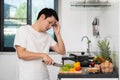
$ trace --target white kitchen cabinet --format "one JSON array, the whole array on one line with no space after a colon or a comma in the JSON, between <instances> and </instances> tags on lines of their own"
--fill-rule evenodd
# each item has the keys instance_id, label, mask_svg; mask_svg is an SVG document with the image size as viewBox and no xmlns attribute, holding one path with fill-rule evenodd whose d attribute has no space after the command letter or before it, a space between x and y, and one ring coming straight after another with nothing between
<instances>
[{"instance_id":1,"label":"white kitchen cabinet","mask_svg":"<svg viewBox=\"0 0 120 80\"><path fill-rule=\"evenodd\" d=\"M57 80L57 78L59 71L60 67L58 67L50 65L49 67L48 65L49 74L50 76L50 80ZM60 63L61 63L61 60L62 56L58 54L53 52L54 53L50 53L49 55L55 62Z\"/></svg>"},{"instance_id":2,"label":"white kitchen cabinet","mask_svg":"<svg viewBox=\"0 0 120 80\"><path fill-rule=\"evenodd\" d=\"M60 80L120 80L117 78L63 78Z\"/></svg>"}]
</instances>

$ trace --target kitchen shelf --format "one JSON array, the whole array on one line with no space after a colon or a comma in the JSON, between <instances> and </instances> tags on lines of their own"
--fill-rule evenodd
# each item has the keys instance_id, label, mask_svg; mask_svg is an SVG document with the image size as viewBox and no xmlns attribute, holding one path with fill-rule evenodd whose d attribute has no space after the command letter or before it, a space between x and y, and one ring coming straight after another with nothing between
<instances>
[{"instance_id":1,"label":"kitchen shelf","mask_svg":"<svg viewBox=\"0 0 120 80\"><path fill-rule=\"evenodd\" d=\"M78 6L83 7L110 7L111 6L110 2L106 1L108 2L81 2L77 1L75 2L71 2L70 4L71 6L80 7Z\"/></svg>"}]
</instances>

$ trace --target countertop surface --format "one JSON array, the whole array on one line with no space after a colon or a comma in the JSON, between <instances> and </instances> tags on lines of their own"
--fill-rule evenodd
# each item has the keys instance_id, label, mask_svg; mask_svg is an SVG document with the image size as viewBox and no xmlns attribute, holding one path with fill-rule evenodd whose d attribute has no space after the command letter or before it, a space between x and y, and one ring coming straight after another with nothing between
<instances>
[{"instance_id":1,"label":"countertop surface","mask_svg":"<svg viewBox=\"0 0 120 80\"><path fill-rule=\"evenodd\" d=\"M64 78L119 78L118 69L116 67L112 73L100 73L102 72L96 73L88 73L85 71L85 67L84 69L83 67L82 72L81 74L67 73L59 73L58 76L59 79Z\"/></svg>"}]
</instances>

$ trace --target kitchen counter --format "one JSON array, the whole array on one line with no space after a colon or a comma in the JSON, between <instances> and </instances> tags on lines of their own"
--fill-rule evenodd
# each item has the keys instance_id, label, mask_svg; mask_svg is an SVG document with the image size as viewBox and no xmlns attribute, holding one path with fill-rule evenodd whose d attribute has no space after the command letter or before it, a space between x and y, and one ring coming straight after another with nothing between
<instances>
[{"instance_id":1,"label":"kitchen counter","mask_svg":"<svg viewBox=\"0 0 120 80\"><path fill-rule=\"evenodd\" d=\"M59 80L61 80L61 78L119 78L118 69L117 68L115 69L114 70L112 73L88 73L85 71L85 67L84 69L83 67L82 74L78 74L70 73L71 74L67 73L68 74L63 73L59 73L58 76Z\"/></svg>"}]
</instances>

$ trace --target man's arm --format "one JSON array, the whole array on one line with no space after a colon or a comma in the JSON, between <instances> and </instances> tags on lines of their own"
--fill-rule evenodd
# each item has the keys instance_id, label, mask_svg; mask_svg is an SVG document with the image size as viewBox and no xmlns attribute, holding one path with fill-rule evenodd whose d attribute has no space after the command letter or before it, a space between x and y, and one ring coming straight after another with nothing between
<instances>
[{"instance_id":1,"label":"man's arm","mask_svg":"<svg viewBox=\"0 0 120 80\"><path fill-rule=\"evenodd\" d=\"M18 53L18 58L25 60L32 60L39 59L43 59L46 64L52 64L53 62L53 61L47 54L43 53L37 53L28 51L24 48L20 46L16 45L15 48L16 46L17 55Z\"/></svg>"},{"instance_id":2,"label":"man's arm","mask_svg":"<svg viewBox=\"0 0 120 80\"><path fill-rule=\"evenodd\" d=\"M63 55L63 53L64 55L66 51L65 50L64 42L63 42L60 32L60 27L59 22L57 22L55 27L53 27L57 40L58 41L56 45L51 47L52 49L58 53Z\"/></svg>"}]
</instances>

